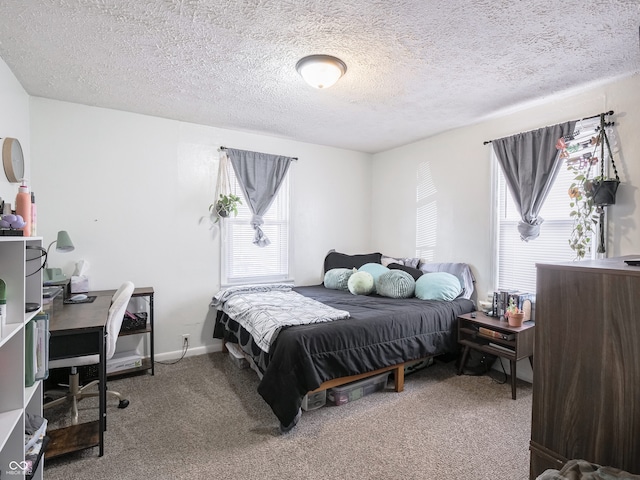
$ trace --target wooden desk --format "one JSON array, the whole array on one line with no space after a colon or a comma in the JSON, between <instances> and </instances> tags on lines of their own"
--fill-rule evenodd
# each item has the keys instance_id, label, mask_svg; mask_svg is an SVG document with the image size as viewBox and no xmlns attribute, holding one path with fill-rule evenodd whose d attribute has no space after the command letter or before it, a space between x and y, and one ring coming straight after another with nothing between
<instances>
[{"instance_id":1,"label":"wooden desk","mask_svg":"<svg viewBox=\"0 0 640 480\"><path fill-rule=\"evenodd\" d=\"M51 458L74 451L99 446L99 457L104 455L104 432L106 428L106 364L105 327L112 296L106 295L98 295L92 303L76 304L63 304L62 308L54 314L50 320L49 328L51 336L50 340L49 359L53 360L86 355L100 354L99 371L99 420L48 431L48 435L51 439L45 458Z\"/></svg>"}]
</instances>

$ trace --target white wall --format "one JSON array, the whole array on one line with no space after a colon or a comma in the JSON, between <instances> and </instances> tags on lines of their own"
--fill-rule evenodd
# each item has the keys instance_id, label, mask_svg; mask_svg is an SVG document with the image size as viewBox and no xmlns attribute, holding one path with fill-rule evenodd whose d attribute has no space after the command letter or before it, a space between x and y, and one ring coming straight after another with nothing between
<instances>
[{"instance_id":1,"label":"white wall","mask_svg":"<svg viewBox=\"0 0 640 480\"><path fill-rule=\"evenodd\" d=\"M478 291L482 297L493 288L492 268L491 207L491 145L483 145L483 141L506 136L614 109L621 154L615 158L622 183L618 191L617 204L608 208L610 238L608 256L640 253L640 230L637 223L636 205L640 202L640 134L640 74L585 91L543 101L537 105L466 127L454 130L408 145L373 156L372 241L375 249L397 256L414 256L418 243L416 238L418 205L417 196L421 168L430 170L432 191L421 204L432 201L438 210L433 229L433 257L435 261L460 261L470 263L476 275Z\"/></svg>"},{"instance_id":2,"label":"white wall","mask_svg":"<svg viewBox=\"0 0 640 480\"><path fill-rule=\"evenodd\" d=\"M457 129L408 145L373 156L372 241L375 249L397 256L413 256L417 248L418 206L432 201L438 215L425 230L434 236L425 243L432 243L433 261L467 262L471 265L477 280L477 288L480 299L493 289L491 187L492 183L491 146L482 142L566 121L594 115L614 109L620 154L615 159L622 183L618 191L616 205L608 207L609 233L608 256L640 254L640 230L638 226L637 206L640 202L640 134L640 74L607 84L555 98L544 99L537 105L487 120L475 125ZM531 381L531 371L527 361L518 363L518 375ZM431 186L421 203L417 201L420 182Z\"/></svg>"},{"instance_id":3,"label":"white wall","mask_svg":"<svg viewBox=\"0 0 640 480\"><path fill-rule=\"evenodd\" d=\"M30 136L29 113L29 96L2 59L0 59L0 138L15 138L19 140L25 159L25 177L29 178L31 165L30 158ZM0 166L0 198L9 203L15 208L15 198L18 188L18 184L11 184L7 179L1 164Z\"/></svg>"},{"instance_id":4,"label":"white wall","mask_svg":"<svg viewBox=\"0 0 640 480\"><path fill-rule=\"evenodd\" d=\"M156 293L156 351L159 359L175 356L181 347L181 334L189 332L194 353L220 346L212 339L213 321L208 302L219 288L219 236L208 220L208 207L213 201L218 163L218 146L224 146L300 157L292 167L292 223L294 227L294 274L297 285L320 283L323 257L332 248L353 253L370 250L371 192L371 156L367 154L99 108L37 98L31 98L33 185L37 198L39 219L38 230L47 244L54 239L58 230L67 229L75 245L75 251L67 254L51 252L49 266L62 268L70 276L78 259L90 262L90 289L114 288L127 278L140 286L153 286Z\"/></svg>"}]
</instances>

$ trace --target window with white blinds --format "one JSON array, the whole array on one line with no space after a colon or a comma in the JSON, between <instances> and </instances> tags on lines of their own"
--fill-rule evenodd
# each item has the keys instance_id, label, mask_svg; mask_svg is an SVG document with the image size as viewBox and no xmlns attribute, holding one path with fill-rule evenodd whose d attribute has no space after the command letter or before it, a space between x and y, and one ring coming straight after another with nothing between
<instances>
[{"instance_id":1,"label":"window with white blinds","mask_svg":"<svg viewBox=\"0 0 640 480\"><path fill-rule=\"evenodd\" d=\"M521 291L534 293L536 289L536 263L564 262L574 260L576 255L569 245L569 240L573 227L573 221L570 215L571 210L568 192L575 175L568 170L564 162L539 215L544 219L539 237L528 242L521 241L517 226L520 218L508 189L501 169L497 164L498 160L493 153L493 160L497 166L496 204L497 220L497 289L516 289ZM580 122L576 127L576 132L581 131L579 140L584 140L584 135L595 135L595 129L598 124L598 119ZM593 237L592 244L597 241ZM590 147L589 152L594 150Z\"/></svg>"},{"instance_id":2,"label":"window with white blinds","mask_svg":"<svg viewBox=\"0 0 640 480\"><path fill-rule=\"evenodd\" d=\"M289 191L290 173L287 174L271 207L263 218L264 223L261 227L271 243L265 247L259 247L253 244L254 230L250 223L252 215L236 178L234 170L230 168L229 173L231 192L243 199L238 208L238 215L222 219L221 280L222 285L277 282L290 280L289 263L290 253L289 224L290 196Z\"/></svg>"}]
</instances>

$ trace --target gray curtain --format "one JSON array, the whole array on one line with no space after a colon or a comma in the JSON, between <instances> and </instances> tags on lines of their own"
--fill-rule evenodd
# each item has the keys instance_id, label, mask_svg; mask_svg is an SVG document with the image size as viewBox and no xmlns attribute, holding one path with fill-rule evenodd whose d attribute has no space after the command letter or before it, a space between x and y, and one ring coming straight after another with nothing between
<instances>
[{"instance_id":1,"label":"gray curtain","mask_svg":"<svg viewBox=\"0 0 640 480\"><path fill-rule=\"evenodd\" d=\"M261 228L263 221L263 216L269 209L288 171L292 158L255 152L228 148L227 153L249 208L253 215L251 224L255 231L253 243L261 248L271 244Z\"/></svg>"},{"instance_id":2,"label":"gray curtain","mask_svg":"<svg viewBox=\"0 0 640 480\"><path fill-rule=\"evenodd\" d=\"M491 141L494 151L499 161L514 202L521 216L521 220L517 226L522 240L527 241L537 238L540 233L540 225L544 220L538 215L562 164L556 145L558 139L573 133L577 121L572 121Z\"/></svg>"}]
</instances>

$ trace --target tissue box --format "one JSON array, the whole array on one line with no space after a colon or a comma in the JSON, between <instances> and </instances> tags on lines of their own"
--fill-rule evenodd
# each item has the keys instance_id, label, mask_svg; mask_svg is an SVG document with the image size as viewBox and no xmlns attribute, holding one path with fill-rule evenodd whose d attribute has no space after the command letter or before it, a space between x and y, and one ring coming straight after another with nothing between
<instances>
[{"instance_id":1,"label":"tissue box","mask_svg":"<svg viewBox=\"0 0 640 480\"><path fill-rule=\"evenodd\" d=\"M88 278L85 274L80 276L71 276L70 287L70 291L72 294L81 293L87 293L89 290L89 283Z\"/></svg>"}]
</instances>

